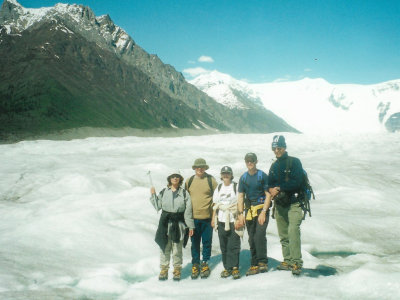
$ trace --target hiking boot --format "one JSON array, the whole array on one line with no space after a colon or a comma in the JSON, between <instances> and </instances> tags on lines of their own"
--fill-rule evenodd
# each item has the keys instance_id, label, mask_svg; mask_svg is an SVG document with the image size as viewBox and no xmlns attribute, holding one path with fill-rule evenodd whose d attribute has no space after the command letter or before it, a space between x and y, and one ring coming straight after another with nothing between
<instances>
[{"instance_id":1,"label":"hiking boot","mask_svg":"<svg viewBox=\"0 0 400 300\"><path fill-rule=\"evenodd\" d=\"M161 269L159 276L159 280L162 281L167 280L168 278L168 267L164 267L164 265Z\"/></svg>"},{"instance_id":2,"label":"hiking boot","mask_svg":"<svg viewBox=\"0 0 400 300\"><path fill-rule=\"evenodd\" d=\"M231 274L234 280L235 279L239 279L241 277L240 274L239 269L236 267L235 266L232 270Z\"/></svg>"},{"instance_id":3,"label":"hiking boot","mask_svg":"<svg viewBox=\"0 0 400 300\"><path fill-rule=\"evenodd\" d=\"M260 271L258 266L251 266L246 273L246 276L255 275L259 273Z\"/></svg>"},{"instance_id":4,"label":"hiking boot","mask_svg":"<svg viewBox=\"0 0 400 300\"><path fill-rule=\"evenodd\" d=\"M208 262L202 262L201 267L200 275L202 279L208 278L210 274L210 269L207 263Z\"/></svg>"},{"instance_id":5,"label":"hiking boot","mask_svg":"<svg viewBox=\"0 0 400 300\"><path fill-rule=\"evenodd\" d=\"M260 262L259 261L258 265L260 273L264 273L268 271L268 265L266 263Z\"/></svg>"},{"instance_id":6,"label":"hiking boot","mask_svg":"<svg viewBox=\"0 0 400 300\"><path fill-rule=\"evenodd\" d=\"M296 276L300 275L302 271L301 266L297 265L298 264L294 264L291 266L292 274L292 275L296 275Z\"/></svg>"},{"instance_id":7,"label":"hiking boot","mask_svg":"<svg viewBox=\"0 0 400 300\"><path fill-rule=\"evenodd\" d=\"M181 278L181 267L175 267L173 273L173 280L175 281L179 281Z\"/></svg>"},{"instance_id":8,"label":"hiking boot","mask_svg":"<svg viewBox=\"0 0 400 300\"><path fill-rule=\"evenodd\" d=\"M199 264L193 264L192 269L191 278L193 279L197 279L200 273Z\"/></svg>"},{"instance_id":9,"label":"hiking boot","mask_svg":"<svg viewBox=\"0 0 400 300\"><path fill-rule=\"evenodd\" d=\"M221 275L220 273L221 278L227 278L227 277L231 276L231 270L228 270L224 269L221 273Z\"/></svg>"},{"instance_id":10,"label":"hiking boot","mask_svg":"<svg viewBox=\"0 0 400 300\"><path fill-rule=\"evenodd\" d=\"M291 269L290 265L286 262L281 262L277 267L278 270L281 270L290 271Z\"/></svg>"}]
</instances>

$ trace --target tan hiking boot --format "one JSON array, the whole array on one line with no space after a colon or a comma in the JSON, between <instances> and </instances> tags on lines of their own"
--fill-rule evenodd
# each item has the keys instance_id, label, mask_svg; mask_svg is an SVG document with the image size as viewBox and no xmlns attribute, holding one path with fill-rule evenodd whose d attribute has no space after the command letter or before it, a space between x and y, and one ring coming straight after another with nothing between
<instances>
[{"instance_id":1,"label":"tan hiking boot","mask_svg":"<svg viewBox=\"0 0 400 300\"><path fill-rule=\"evenodd\" d=\"M296 264L294 264L291 266L292 274L293 275L299 276L300 275L302 271L302 267Z\"/></svg>"},{"instance_id":2,"label":"tan hiking boot","mask_svg":"<svg viewBox=\"0 0 400 300\"><path fill-rule=\"evenodd\" d=\"M257 266L251 266L246 273L246 276L254 275L260 273L259 267Z\"/></svg>"},{"instance_id":3,"label":"tan hiking boot","mask_svg":"<svg viewBox=\"0 0 400 300\"><path fill-rule=\"evenodd\" d=\"M278 270L281 270L290 271L291 269L290 265L286 262L281 262L277 267Z\"/></svg>"},{"instance_id":4,"label":"tan hiking boot","mask_svg":"<svg viewBox=\"0 0 400 300\"><path fill-rule=\"evenodd\" d=\"M241 277L240 274L239 269L236 267L235 266L232 270L231 274L234 280L235 279L239 279Z\"/></svg>"},{"instance_id":5,"label":"tan hiking boot","mask_svg":"<svg viewBox=\"0 0 400 300\"><path fill-rule=\"evenodd\" d=\"M259 261L258 265L260 273L264 273L268 271L268 265L266 263L260 262Z\"/></svg>"},{"instance_id":6,"label":"tan hiking boot","mask_svg":"<svg viewBox=\"0 0 400 300\"><path fill-rule=\"evenodd\" d=\"M191 278L193 279L197 279L200 273L200 271L199 264L193 264L192 269Z\"/></svg>"},{"instance_id":7,"label":"tan hiking boot","mask_svg":"<svg viewBox=\"0 0 400 300\"><path fill-rule=\"evenodd\" d=\"M221 275L220 273L221 278L226 278L230 276L231 276L231 271L229 270L224 269L221 273Z\"/></svg>"},{"instance_id":8,"label":"tan hiking boot","mask_svg":"<svg viewBox=\"0 0 400 300\"><path fill-rule=\"evenodd\" d=\"M173 276L173 280L175 281L179 281L181 278L181 267L174 267Z\"/></svg>"},{"instance_id":9,"label":"tan hiking boot","mask_svg":"<svg viewBox=\"0 0 400 300\"><path fill-rule=\"evenodd\" d=\"M162 281L167 280L168 278L168 267L162 266L161 269L159 276L159 280Z\"/></svg>"},{"instance_id":10,"label":"tan hiking boot","mask_svg":"<svg viewBox=\"0 0 400 300\"><path fill-rule=\"evenodd\" d=\"M202 262L201 267L200 275L202 279L208 278L210 274L210 269L207 263L208 262Z\"/></svg>"}]
</instances>

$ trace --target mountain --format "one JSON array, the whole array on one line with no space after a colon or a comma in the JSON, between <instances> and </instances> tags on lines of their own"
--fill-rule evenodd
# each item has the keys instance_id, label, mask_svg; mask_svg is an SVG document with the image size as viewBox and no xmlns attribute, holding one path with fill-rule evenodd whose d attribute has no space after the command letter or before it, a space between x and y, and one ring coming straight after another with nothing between
<instances>
[{"instance_id":1,"label":"mountain","mask_svg":"<svg viewBox=\"0 0 400 300\"><path fill-rule=\"evenodd\" d=\"M0 131L0 138L6 138L11 135L22 137L87 126L113 128L129 127L145 129L152 128L185 128L243 132L297 131L283 120L257 103L247 99L246 107L228 107L219 103L186 81L184 77L171 66L163 63L156 55L149 54L139 46L134 41L123 29L114 24L109 15L97 17L90 8L80 5L57 4L53 7L36 9L23 8L16 0L5 0L0 10L0 121L2 125Z\"/></svg>"},{"instance_id":2,"label":"mountain","mask_svg":"<svg viewBox=\"0 0 400 300\"><path fill-rule=\"evenodd\" d=\"M240 105L240 101L244 96L262 104L274 113L286 120L289 124L303 132L339 133L344 132L367 132L387 130L391 132L400 130L400 79L372 85L342 84L331 84L322 79L312 79L306 78L302 80L290 82L278 82L259 84L252 84L235 79L228 75L215 71L211 71L199 75L190 82L221 103L231 106Z\"/></svg>"}]
</instances>

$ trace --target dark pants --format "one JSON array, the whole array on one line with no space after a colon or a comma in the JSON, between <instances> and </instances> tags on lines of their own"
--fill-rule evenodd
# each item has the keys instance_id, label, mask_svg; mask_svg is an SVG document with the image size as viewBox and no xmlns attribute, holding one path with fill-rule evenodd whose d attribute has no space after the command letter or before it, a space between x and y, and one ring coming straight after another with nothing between
<instances>
[{"instance_id":1,"label":"dark pants","mask_svg":"<svg viewBox=\"0 0 400 300\"><path fill-rule=\"evenodd\" d=\"M267 245L266 230L268 225L269 219L269 211L267 212L265 224L261 225L258 222L258 216L249 221L246 221L246 225L249 237L249 242L251 254L251 265L254 266L258 265L260 262L264 263L268 263L267 254ZM258 210L258 214L262 211L260 210L262 209Z\"/></svg>"},{"instance_id":2,"label":"dark pants","mask_svg":"<svg viewBox=\"0 0 400 300\"><path fill-rule=\"evenodd\" d=\"M222 257L223 265L226 270L230 270L234 267L239 267L240 242L240 238L235 231L234 227L234 223L230 223L230 230L225 232L225 223L221 222L218 222L218 234L219 238Z\"/></svg>"},{"instance_id":3,"label":"dark pants","mask_svg":"<svg viewBox=\"0 0 400 300\"><path fill-rule=\"evenodd\" d=\"M213 229L211 225L211 218L209 219L194 219L195 227L194 233L191 238L192 246L191 245L192 260L192 264L200 264L200 242L202 242L202 260L207 261L210 259L211 253L212 237Z\"/></svg>"}]
</instances>

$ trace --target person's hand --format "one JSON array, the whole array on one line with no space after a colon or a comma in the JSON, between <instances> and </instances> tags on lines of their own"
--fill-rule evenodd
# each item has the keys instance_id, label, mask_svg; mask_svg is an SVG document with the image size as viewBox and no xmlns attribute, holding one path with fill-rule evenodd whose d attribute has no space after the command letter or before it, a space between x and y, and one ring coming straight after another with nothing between
<instances>
[{"instance_id":1,"label":"person's hand","mask_svg":"<svg viewBox=\"0 0 400 300\"><path fill-rule=\"evenodd\" d=\"M266 217L266 212L263 210L262 210L259 215L258 218L258 222L261 226L262 225L265 223Z\"/></svg>"},{"instance_id":2,"label":"person's hand","mask_svg":"<svg viewBox=\"0 0 400 300\"><path fill-rule=\"evenodd\" d=\"M152 187L150 189L151 194L155 194L156 192L155 193L155 189L156 188Z\"/></svg>"},{"instance_id":3,"label":"person's hand","mask_svg":"<svg viewBox=\"0 0 400 300\"><path fill-rule=\"evenodd\" d=\"M245 225L245 219L243 214L240 214L238 217L238 218L235 223L235 229L237 230L241 228Z\"/></svg>"},{"instance_id":4,"label":"person's hand","mask_svg":"<svg viewBox=\"0 0 400 300\"><path fill-rule=\"evenodd\" d=\"M214 228L215 228L215 224L214 217L211 222L211 227Z\"/></svg>"},{"instance_id":5,"label":"person's hand","mask_svg":"<svg viewBox=\"0 0 400 300\"><path fill-rule=\"evenodd\" d=\"M279 195L280 189L279 187L273 187L275 188L271 188L270 187L269 192L273 198L274 197L275 197L278 193Z\"/></svg>"},{"instance_id":6,"label":"person's hand","mask_svg":"<svg viewBox=\"0 0 400 300\"><path fill-rule=\"evenodd\" d=\"M189 231L189 237L192 237L194 233L194 231L195 230L191 229Z\"/></svg>"}]
</instances>

